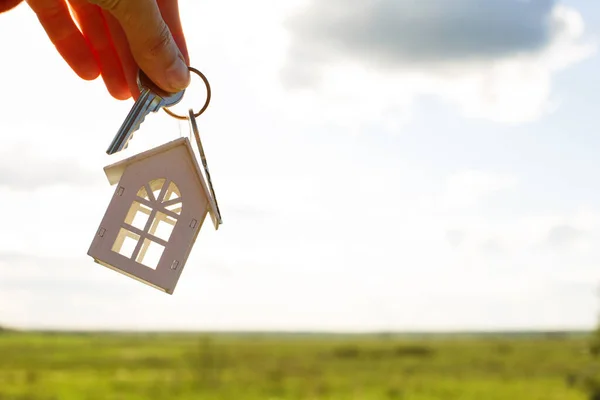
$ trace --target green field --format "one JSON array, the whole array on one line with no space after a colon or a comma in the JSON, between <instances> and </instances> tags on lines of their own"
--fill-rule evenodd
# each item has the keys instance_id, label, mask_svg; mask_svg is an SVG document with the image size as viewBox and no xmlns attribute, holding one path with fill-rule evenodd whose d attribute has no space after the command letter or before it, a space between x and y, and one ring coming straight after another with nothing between
<instances>
[{"instance_id":1,"label":"green field","mask_svg":"<svg viewBox=\"0 0 600 400\"><path fill-rule=\"evenodd\" d=\"M224 399L239 400L312 399L493 400L585 400L591 398L574 379L590 368L589 339L581 335L400 336L388 335L373 336L188 334L130 334L0 333L0 400L17 400L84 399L89 400L134 399Z\"/></svg>"}]
</instances>

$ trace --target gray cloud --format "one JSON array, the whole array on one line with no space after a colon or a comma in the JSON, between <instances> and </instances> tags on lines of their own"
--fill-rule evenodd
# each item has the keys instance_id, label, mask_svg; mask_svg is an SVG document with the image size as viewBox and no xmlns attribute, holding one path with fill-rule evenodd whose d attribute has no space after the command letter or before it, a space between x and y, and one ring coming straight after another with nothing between
<instances>
[{"instance_id":1,"label":"gray cloud","mask_svg":"<svg viewBox=\"0 0 600 400\"><path fill-rule=\"evenodd\" d=\"M58 185L85 186L97 184L102 177L102 170L95 174L81 167L79 163L73 160L62 160L58 161L50 160L42 160L37 157L15 149L16 150L11 152L7 151L0 153L0 185L19 190L32 190L44 187Z\"/></svg>"},{"instance_id":2,"label":"gray cloud","mask_svg":"<svg viewBox=\"0 0 600 400\"><path fill-rule=\"evenodd\" d=\"M571 244L577 240L585 234L585 232L569 225L558 225L551 228L548 234L547 239L547 244L553 247L559 247Z\"/></svg>"},{"instance_id":3,"label":"gray cloud","mask_svg":"<svg viewBox=\"0 0 600 400\"><path fill-rule=\"evenodd\" d=\"M409 64L433 64L462 61L491 59L524 52L535 52L544 48L563 28L551 19L551 12L555 4L555 0L365 0L340 0L318 1L314 0L306 9L289 20L288 27L292 35L290 66L308 64L314 68L331 59L350 58L393 67Z\"/></svg>"},{"instance_id":4,"label":"gray cloud","mask_svg":"<svg viewBox=\"0 0 600 400\"><path fill-rule=\"evenodd\" d=\"M489 256L498 257L504 255L505 249L501 244L499 240L495 238L490 238L484 242L481 246L482 251Z\"/></svg>"},{"instance_id":5,"label":"gray cloud","mask_svg":"<svg viewBox=\"0 0 600 400\"><path fill-rule=\"evenodd\" d=\"M446 232L446 238L450 245L455 248L459 246L463 241L465 237L466 236L464 231L460 230L449 230L447 231Z\"/></svg>"},{"instance_id":6,"label":"gray cloud","mask_svg":"<svg viewBox=\"0 0 600 400\"><path fill-rule=\"evenodd\" d=\"M105 285L106 279L106 274L101 273L103 267L96 264L82 251L81 255L70 257L48 257L16 252L0 252L0 295L13 290L27 290L38 295L42 293L50 293L54 296L58 295L91 294L126 294L127 287L123 284L113 283L109 286Z\"/></svg>"},{"instance_id":7,"label":"gray cloud","mask_svg":"<svg viewBox=\"0 0 600 400\"><path fill-rule=\"evenodd\" d=\"M4 251L0 253L0 285L10 279L36 279L40 278L45 279L62 279L68 276L74 272L79 272L79 266L86 262L88 265L91 259L84 253L76 257L48 257L19 252L12 252Z\"/></svg>"}]
</instances>

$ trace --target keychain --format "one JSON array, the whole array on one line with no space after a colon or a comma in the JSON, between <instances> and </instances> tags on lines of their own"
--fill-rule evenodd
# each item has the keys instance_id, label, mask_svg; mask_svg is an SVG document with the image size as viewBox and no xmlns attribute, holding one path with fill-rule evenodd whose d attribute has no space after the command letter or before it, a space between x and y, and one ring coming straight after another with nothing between
<instances>
[{"instance_id":1,"label":"keychain","mask_svg":"<svg viewBox=\"0 0 600 400\"><path fill-rule=\"evenodd\" d=\"M216 231L222 222L196 120L207 108L210 102L211 90L207 78L199 71L190 67L190 71L200 76L206 85L207 98L202 109L195 113L190 109L187 116L180 116L167 109L182 100L185 90L174 94L165 92L152 83L140 69L138 76L138 83L141 93L108 149L107 154L113 154L124 149L148 114L162 109L172 117L190 122L205 174L205 181L189 139L182 137L105 167L104 171L111 185L116 185L116 189L88 251L95 262L169 294L173 293L205 218L209 215Z\"/></svg>"}]
</instances>

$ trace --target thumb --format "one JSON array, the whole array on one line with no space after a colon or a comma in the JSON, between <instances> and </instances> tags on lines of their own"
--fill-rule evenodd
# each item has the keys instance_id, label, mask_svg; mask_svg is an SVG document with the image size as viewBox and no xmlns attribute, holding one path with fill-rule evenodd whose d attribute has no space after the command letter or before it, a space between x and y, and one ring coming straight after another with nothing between
<instances>
[{"instance_id":1,"label":"thumb","mask_svg":"<svg viewBox=\"0 0 600 400\"><path fill-rule=\"evenodd\" d=\"M175 92L185 89L190 83L190 74L184 58L179 49L167 25L163 19L159 8L155 0L88 0L92 3L96 4L111 13L120 23L127 38L133 56L138 65L152 81L164 90L171 92Z\"/></svg>"}]
</instances>

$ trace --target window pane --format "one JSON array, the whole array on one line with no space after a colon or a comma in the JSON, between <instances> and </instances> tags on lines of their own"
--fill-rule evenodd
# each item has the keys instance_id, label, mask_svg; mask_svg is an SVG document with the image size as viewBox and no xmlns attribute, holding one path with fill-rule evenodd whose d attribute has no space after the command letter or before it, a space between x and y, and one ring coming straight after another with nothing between
<instances>
[{"instance_id":1,"label":"window pane","mask_svg":"<svg viewBox=\"0 0 600 400\"><path fill-rule=\"evenodd\" d=\"M147 192L144 186L138 191L137 196L139 197L146 200L149 200L149 197Z\"/></svg>"},{"instance_id":2,"label":"window pane","mask_svg":"<svg viewBox=\"0 0 600 400\"><path fill-rule=\"evenodd\" d=\"M178 215L180 215L182 210L182 205L181 201L176 203L168 205L164 207L165 209L174 213Z\"/></svg>"},{"instance_id":3,"label":"window pane","mask_svg":"<svg viewBox=\"0 0 600 400\"><path fill-rule=\"evenodd\" d=\"M161 245L148 239L144 239L143 244L136 260L139 263L147 267L152 269L156 269L159 263L165 248Z\"/></svg>"},{"instance_id":4,"label":"window pane","mask_svg":"<svg viewBox=\"0 0 600 400\"><path fill-rule=\"evenodd\" d=\"M170 237L175 226L177 222L177 220L161 212L157 212L149 233L157 237L166 241L169 241Z\"/></svg>"},{"instance_id":5,"label":"window pane","mask_svg":"<svg viewBox=\"0 0 600 400\"><path fill-rule=\"evenodd\" d=\"M157 179L150 182L149 185L152 191L155 200L159 200L158 198L166 180L163 178L159 179Z\"/></svg>"},{"instance_id":6,"label":"window pane","mask_svg":"<svg viewBox=\"0 0 600 400\"><path fill-rule=\"evenodd\" d=\"M178 188L175 184L174 182L170 182L164 198L163 200L164 202L176 199L181 197L181 195Z\"/></svg>"},{"instance_id":7,"label":"window pane","mask_svg":"<svg viewBox=\"0 0 600 400\"><path fill-rule=\"evenodd\" d=\"M116 252L128 258L131 258L136 247L140 239L140 236L134 233L123 228L121 228L113 245L112 251Z\"/></svg>"},{"instance_id":8,"label":"window pane","mask_svg":"<svg viewBox=\"0 0 600 400\"><path fill-rule=\"evenodd\" d=\"M151 213L151 209L144 205L134 200L124 222L135 227L141 230L144 230L147 222Z\"/></svg>"}]
</instances>

